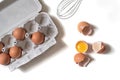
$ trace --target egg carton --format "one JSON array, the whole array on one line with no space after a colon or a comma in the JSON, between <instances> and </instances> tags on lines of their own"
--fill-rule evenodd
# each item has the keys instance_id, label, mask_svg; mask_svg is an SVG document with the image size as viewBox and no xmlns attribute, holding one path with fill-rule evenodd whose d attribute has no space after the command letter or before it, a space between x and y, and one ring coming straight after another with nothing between
<instances>
[{"instance_id":1,"label":"egg carton","mask_svg":"<svg viewBox=\"0 0 120 80\"><path fill-rule=\"evenodd\" d=\"M48 14L44 12L40 12L40 13L35 13L30 16L25 18L23 19L23 18L24 17L16 18L18 19L22 19L24 20L22 20L19 22L15 24L12 24L11 29L10 29L1 36L0 35L1 42L5 45L3 49L2 50L3 52L8 53L10 47L15 46L15 45L21 48L22 48L22 56L20 58L16 59L11 59L11 60L10 64L6 65L9 67L10 71L12 71L27 63L36 57L43 53L51 47L56 44L55 36L56 37L58 33L58 31L55 24L54 23ZM37 45L32 42L30 36L35 32L41 32L45 35L45 39L43 44ZM26 30L25 39L23 40L16 40L13 36L12 34L15 28L20 28L18 27L24 28ZM37 12L39 11L38 9L41 9L42 6L41 5L38 1L39 0L19 0L17 1L21 1L20 2L16 2L16 4L14 6L21 2L21 3L24 4L24 2L29 2L30 4L32 3L31 7L33 4L37 6ZM0 17L1 15L3 13L0 13ZM12 21L14 22L17 20ZM8 24L10 25L9 22ZM3 24L4 26L4 23Z\"/></svg>"}]
</instances>

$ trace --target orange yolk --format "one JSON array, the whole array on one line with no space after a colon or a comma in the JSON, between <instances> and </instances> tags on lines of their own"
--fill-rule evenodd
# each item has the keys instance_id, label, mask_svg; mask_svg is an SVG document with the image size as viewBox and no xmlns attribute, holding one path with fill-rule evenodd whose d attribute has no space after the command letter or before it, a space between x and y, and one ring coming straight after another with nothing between
<instances>
[{"instance_id":1,"label":"orange yolk","mask_svg":"<svg viewBox=\"0 0 120 80\"><path fill-rule=\"evenodd\" d=\"M85 53L88 49L88 44L84 41L78 41L76 45L76 50L81 53Z\"/></svg>"}]
</instances>

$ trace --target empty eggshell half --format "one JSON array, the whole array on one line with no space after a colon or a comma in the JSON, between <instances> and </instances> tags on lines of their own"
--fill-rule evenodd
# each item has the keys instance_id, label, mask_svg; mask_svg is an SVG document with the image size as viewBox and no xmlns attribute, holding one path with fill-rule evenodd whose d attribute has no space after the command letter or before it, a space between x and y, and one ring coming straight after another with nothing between
<instances>
[{"instance_id":1,"label":"empty eggshell half","mask_svg":"<svg viewBox=\"0 0 120 80\"><path fill-rule=\"evenodd\" d=\"M0 56L0 64L5 65L9 64L10 62L10 56L6 53L1 53Z\"/></svg>"},{"instance_id":2,"label":"empty eggshell half","mask_svg":"<svg viewBox=\"0 0 120 80\"><path fill-rule=\"evenodd\" d=\"M24 40L25 38L25 36L26 32L24 28L17 28L13 31L12 35L18 40Z\"/></svg>"},{"instance_id":3,"label":"empty eggshell half","mask_svg":"<svg viewBox=\"0 0 120 80\"><path fill-rule=\"evenodd\" d=\"M14 46L10 48L9 53L10 57L14 59L20 58L22 54L22 51L20 47Z\"/></svg>"},{"instance_id":4,"label":"empty eggshell half","mask_svg":"<svg viewBox=\"0 0 120 80\"><path fill-rule=\"evenodd\" d=\"M43 33L39 32L34 32L31 37L32 42L37 45L42 44L43 43L45 39L45 35Z\"/></svg>"},{"instance_id":5,"label":"empty eggshell half","mask_svg":"<svg viewBox=\"0 0 120 80\"><path fill-rule=\"evenodd\" d=\"M80 62L79 65L79 66L83 67L87 67L87 65L92 61L92 57L91 59L87 54L84 60L85 61Z\"/></svg>"},{"instance_id":6,"label":"empty eggshell half","mask_svg":"<svg viewBox=\"0 0 120 80\"><path fill-rule=\"evenodd\" d=\"M88 22L83 21L79 23L78 26L78 31L84 35L91 35L93 32L93 28L91 26Z\"/></svg>"},{"instance_id":7,"label":"empty eggshell half","mask_svg":"<svg viewBox=\"0 0 120 80\"><path fill-rule=\"evenodd\" d=\"M93 42L92 47L93 51L97 53L103 53L105 50L105 44L103 42L99 41L94 43Z\"/></svg>"}]
</instances>

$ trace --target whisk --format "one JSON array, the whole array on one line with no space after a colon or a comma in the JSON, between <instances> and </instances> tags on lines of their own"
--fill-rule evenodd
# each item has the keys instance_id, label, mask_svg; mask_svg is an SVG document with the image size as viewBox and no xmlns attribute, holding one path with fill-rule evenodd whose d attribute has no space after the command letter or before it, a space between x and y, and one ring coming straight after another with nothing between
<instances>
[{"instance_id":1,"label":"whisk","mask_svg":"<svg viewBox=\"0 0 120 80\"><path fill-rule=\"evenodd\" d=\"M79 7L82 1L83 0L63 0L63 2L62 0L58 6L57 11L57 15L61 18L66 19L71 17L75 14Z\"/></svg>"}]
</instances>

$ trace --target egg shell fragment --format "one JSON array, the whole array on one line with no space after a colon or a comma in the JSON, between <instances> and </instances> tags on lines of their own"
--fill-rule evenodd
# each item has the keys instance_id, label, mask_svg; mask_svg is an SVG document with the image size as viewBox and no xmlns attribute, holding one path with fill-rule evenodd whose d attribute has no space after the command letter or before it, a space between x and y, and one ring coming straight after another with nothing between
<instances>
[{"instance_id":1,"label":"egg shell fragment","mask_svg":"<svg viewBox=\"0 0 120 80\"><path fill-rule=\"evenodd\" d=\"M83 21L79 23L78 26L78 31L84 35L91 35L93 33L93 29L92 26L87 22Z\"/></svg>"},{"instance_id":2,"label":"egg shell fragment","mask_svg":"<svg viewBox=\"0 0 120 80\"><path fill-rule=\"evenodd\" d=\"M77 53L76 55L75 53L74 60L76 63L77 64L85 60L85 55L81 53Z\"/></svg>"},{"instance_id":3,"label":"egg shell fragment","mask_svg":"<svg viewBox=\"0 0 120 80\"><path fill-rule=\"evenodd\" d=\"M99 53L103 53L105 50L105 44L103 42L99 41L98 42L94 42L92 45L92 48L94 52Z\"/></svg>"}]
</instances>

